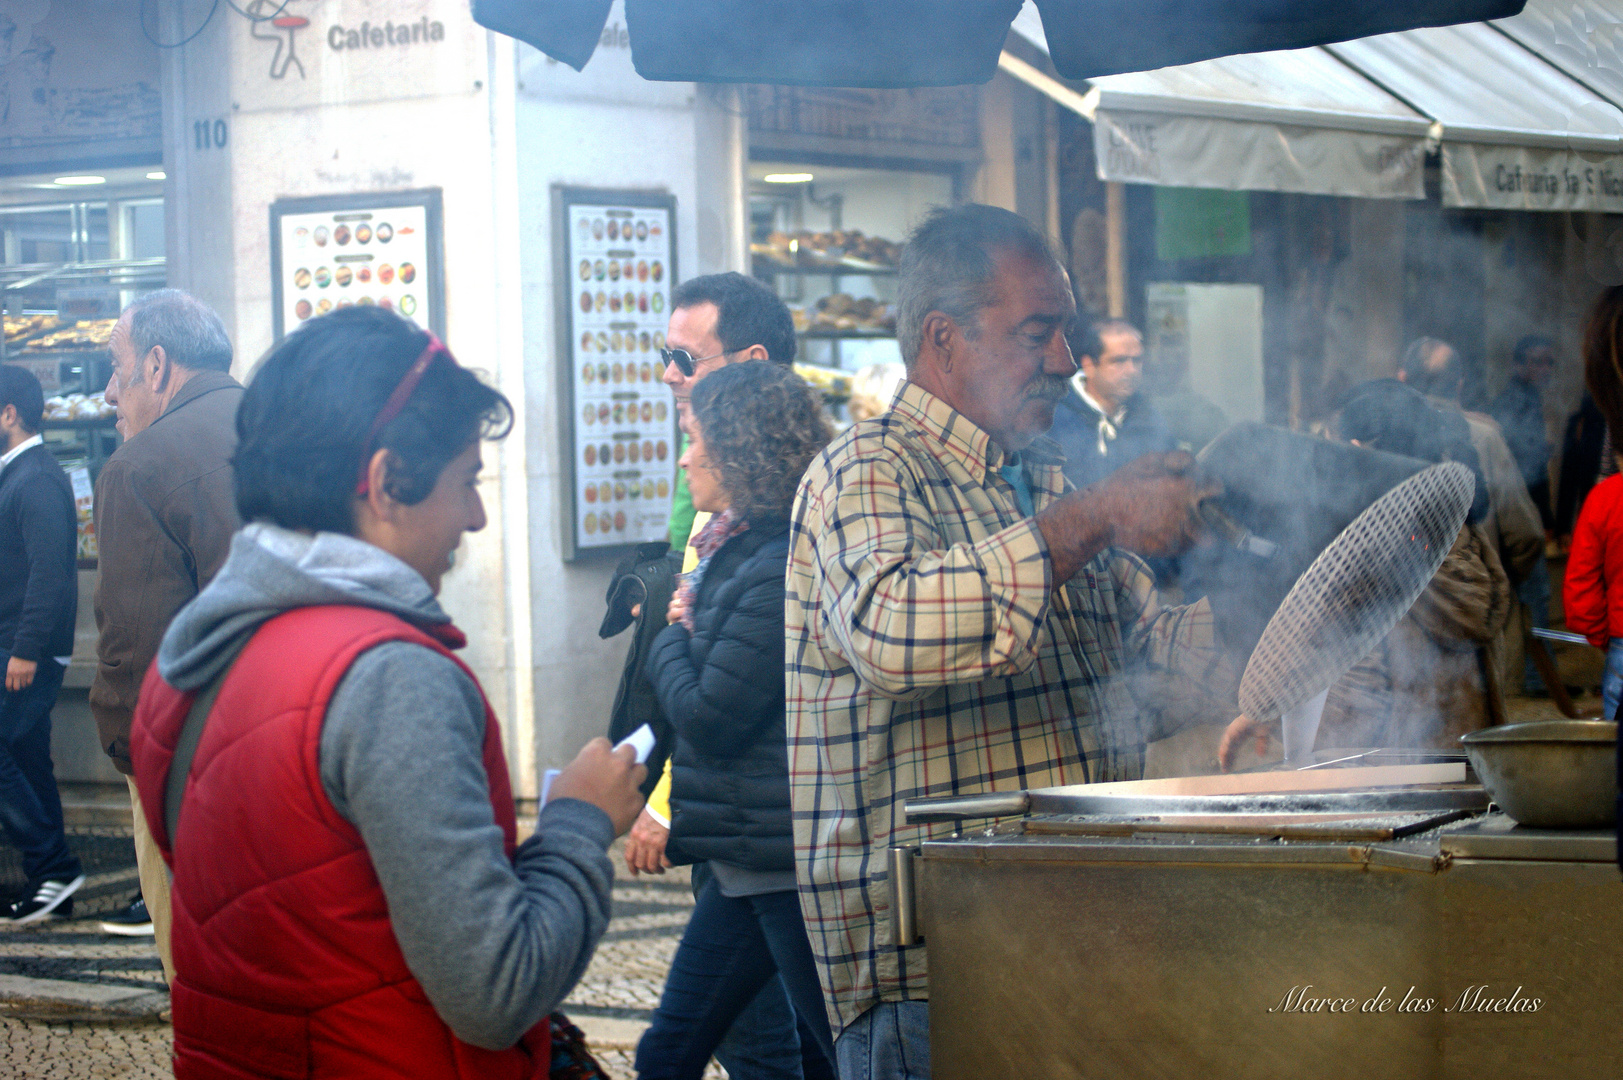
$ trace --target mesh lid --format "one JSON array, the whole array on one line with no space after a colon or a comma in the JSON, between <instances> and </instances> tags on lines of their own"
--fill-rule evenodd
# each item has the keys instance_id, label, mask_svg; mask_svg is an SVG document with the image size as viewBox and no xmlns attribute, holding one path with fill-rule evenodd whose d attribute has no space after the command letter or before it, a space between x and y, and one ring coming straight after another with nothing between
<instances>
[{"instance_id":1,"label":"mesh lid","mask_svg":"<svg viewBox=\"0 0 1623 1080\"><path fill-rule=\"evenodd\" d=\"M1320 554L1296 582L1262 633L1240 682L1239 705L1253 719L1271 720L1330 686L1365 656L1405 615L1441 565L1465 520L1474 496L1474 474L1459 462L1430 466L1392 488L1349 524Z\"/></svg>"}]
</instances>

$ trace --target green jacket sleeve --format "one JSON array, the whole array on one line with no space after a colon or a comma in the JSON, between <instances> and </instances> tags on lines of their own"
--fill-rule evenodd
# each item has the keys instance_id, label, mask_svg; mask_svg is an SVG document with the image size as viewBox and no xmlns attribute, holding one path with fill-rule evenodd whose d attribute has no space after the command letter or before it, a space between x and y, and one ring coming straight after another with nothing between
<instances>
[{"instance_id":1,"label":"green jacket sleeve","mask_svg":"<svg viewBox=\"0 0 1623 1080\"><path fill-rule=\"evenodd\" d=\"M673 491L672 506L669 522L669 539L672 551L682 552L688 543L696 513L688 487L685 470L678 469ZM677 456L679 460L685 449L685 435L678 440Z\"/></svg>"}]
</instances>

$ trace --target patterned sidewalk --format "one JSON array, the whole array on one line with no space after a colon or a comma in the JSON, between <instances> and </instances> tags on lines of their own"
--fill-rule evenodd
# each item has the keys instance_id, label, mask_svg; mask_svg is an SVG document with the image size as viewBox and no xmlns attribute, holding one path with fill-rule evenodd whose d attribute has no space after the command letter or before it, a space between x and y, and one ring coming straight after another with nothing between
<instances>
[{"instance_id":1,"label":"patterned sidewalk","mask_svg":"<svg viewBox=\"0 0 1623 1080\"><path fill-rule=\"evenodd\" d=\"M584 1030L613 1080L633 1080L632 1059L636 1041L659 997L668 966L693 904L686 870L675 870L661 877L630 878L617 843L611 854L617 870L612 921L585 976L562 1007ZM127 830L101 828L73 830L69 839L87 867L87 884L76 897L75 918L18 928L0 927L0 975L153 991L163 990L162 971L150 939L119 938L100 933L99 918L120 909L137 888L133 849ZM0 1076L12 1080L170 1078L171 1033L167 1024L153 1020L113 1022L57 1022L19 1017L0 1001ZM16 851L0 845L0 891L19 891L23 884ZM706 1078L723 1078L726 1073L713 1064Z\"/></svg>"}]
</instances>

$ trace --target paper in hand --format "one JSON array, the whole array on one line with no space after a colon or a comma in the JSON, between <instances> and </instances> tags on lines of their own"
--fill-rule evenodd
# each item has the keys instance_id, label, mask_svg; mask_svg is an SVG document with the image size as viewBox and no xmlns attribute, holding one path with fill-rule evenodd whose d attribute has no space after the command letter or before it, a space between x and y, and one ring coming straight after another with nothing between
<instances>
[{"instance_id":1,"label":"paper in hand","mask_svg":"<svg viewBox=\"0 0 1623 1080\"><path fill-rule=\"evenodd\" d=\"M656 737L650 726L645 723L614 747L615 751L628 745L633 747L636 755L635 759L637 764L646 764L649 757L655 745Z\"/></svg>"},{"instance_id":2,"label":"paper in hand","mask_svg":"<svg viewBox=\"0 0 1623 1080\"><path fill-rule=\"evenodd\" d=\"M614 747L615 751L627 745L634 747L636 764L646 764L656 742L656 737L650 726L645 723ZM548 768L543 775L540 796L538 806L544 806L548 800L552 783L562 770Z\"/></svg>"}]
</instances>

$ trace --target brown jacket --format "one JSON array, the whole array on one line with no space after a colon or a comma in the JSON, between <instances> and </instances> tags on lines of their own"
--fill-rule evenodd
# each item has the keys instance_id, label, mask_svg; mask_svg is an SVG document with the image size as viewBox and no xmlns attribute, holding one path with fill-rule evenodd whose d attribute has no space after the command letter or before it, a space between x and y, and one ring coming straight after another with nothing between
<instances>
[{"instance_id":1,"label":"brown jacket","mask_svg":"<svg viewBox=\"0 0 1623 1080\"><path fill-rule=\"evenodd\" d=\"M93 602L99 634L97 671L89 697L104 749L123 773L131 774L128 735L140 685L173 615L209 581L226 558L231 538L239 526L230 461L236 446L235 415L244 389L223 372L195 372L155 423L121 445L104 466L95 484L94 515L100 550L100 575Z\"/></svg>"},{"instance_id":2,"label":"brown jacket","mask_svg":"<svg viewBox=\"0 0 1623 1080\"><path fill-rule=\"evenodd\" d=\"M1429 747L1458 749L1457 736L1504 721L1498 637L1508 618L1514 594L1494 547L1480 524L1464 526L1439 570L1409 612L1375 650L1332 687L1315 744L1320 748Z\"/></svg>"}]
</instances>

